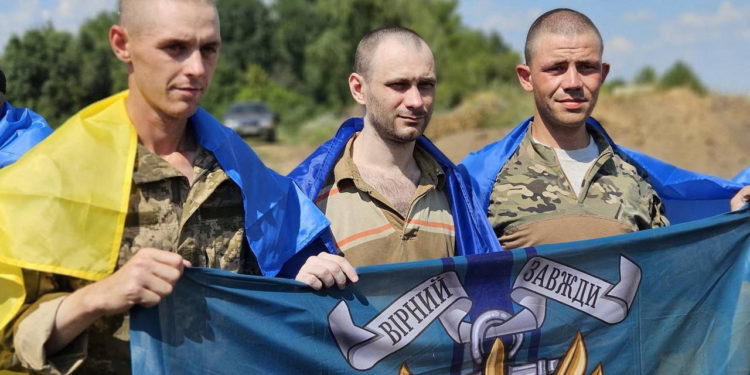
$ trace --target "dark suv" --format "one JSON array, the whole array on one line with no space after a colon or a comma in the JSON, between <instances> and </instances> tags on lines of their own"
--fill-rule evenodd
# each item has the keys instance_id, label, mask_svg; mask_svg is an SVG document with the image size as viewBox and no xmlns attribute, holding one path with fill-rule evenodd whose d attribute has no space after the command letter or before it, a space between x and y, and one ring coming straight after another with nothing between
<instances>
[{"instance_id":1,"label":"dark suv","mask_svg":"<svg viewBox=\"0 0 750 375\"><path fill-rule=\"evenodd\" d=\"M230 106L225 115L223 124L232 129L241 136L258 136L269 142L273 142L276 140L275 127L275 116L263 102L239 102Z\"/></svg>"}]
</instances>

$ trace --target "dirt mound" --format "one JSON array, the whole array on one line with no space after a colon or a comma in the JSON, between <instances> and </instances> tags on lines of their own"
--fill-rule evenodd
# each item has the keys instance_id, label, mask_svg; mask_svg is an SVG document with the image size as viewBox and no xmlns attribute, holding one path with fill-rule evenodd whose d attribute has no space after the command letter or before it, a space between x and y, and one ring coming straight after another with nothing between
<instances>
[{"instance_id":1,"label":"dirt mound","mask_svg":"<svg viewBox=\"0 0 750 375\"><path fill-rule=\"evenodd\" d=\"M750 98L712 95L699 96L690 91L681 89L666 92L602 97L594 115L619 144L638 150L683 168L699 172L730 178L750 164Z\"/></svg>"},{"instance_id":2,"label":"dirt mound","mask_svg":"<svg viewBox=\"0 0 750 375\"><path fill-rule=\"evenodd\" d=\"M688 90L678 89L666 92L651 92L626 95L605 95L601 97L593 116L598 119L618 144L640 151L682 168L726 178L731 178L750 164L750 98L713 95L699 96ZM480 149L486 144L504 136L512 128L507 127L499 129L479 129L450 134L436 140L436 144L454 161L459 161L469 152Z\"/></svg>"},{"instance_id":3,"label":"dirt mound","mask_svg":"<svg viewBox=\"0 0 750 375\"><path fill-rule=\"evenodd\" d=\"M730 178L750 164L750 98L714 95L700 96L686 90L674 90L666 92L644 92L625 95L602 95L594 114L618 144L635 149L685 169ZM454 111L434 116L433 122L428 130L428 134L442 151L455 162L459 162L465 155L501 138L515 125L504 119L499 123L487 118L497 116L497 110L487 106L509 111L517 108L509 108L507 103L518 102L517 97L510 101L481 94L473 102L460 106ZM286 174L314 149L313 145L257 144L252 145L266 164L280 172ZM500 127L481 127L488 124L504 125ZM524 99L529 101L533 100L529 94Z\"/></svg>"}]
</instances>

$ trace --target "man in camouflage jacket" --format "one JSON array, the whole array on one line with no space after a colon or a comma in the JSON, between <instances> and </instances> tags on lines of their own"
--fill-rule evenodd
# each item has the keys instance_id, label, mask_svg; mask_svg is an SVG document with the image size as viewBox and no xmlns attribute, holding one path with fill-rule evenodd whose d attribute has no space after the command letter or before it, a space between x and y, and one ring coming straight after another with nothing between
<instances>
[{"instance_id":1,"label":"man in camouflage jacket","mask_svg":"<svg viewBox=\"0 0 750 375\"><path fill-rule=\"evenodd\" d=\"M85 108L13 166L0 170L0 218L8 218L19 200L35 203L44 195L15 190L8 181L23 181L23 173L41 175L41 181L50 183L53 196L26 210L40 224L35 228L13 228L9 221L0 230L0 238L18 246L0 246L0 257L7 259L14 254L21 260L26 249L43 255L29 261L0 264L0 276L14 265L21 264L25 298L22 305L9 316L0 316L0 322L10 322L2 327L0 368L41 373L130 374L130 361L128 311L136 305L152 307L169 294L187 266L217 268L240 273L275 276L289 257L309 246L321 246L317 237L329 224L322 214L289 180L266 168L242 139L198 107L202 93L207 89L218 57L220 39L218 14L213 1L121 0L119 24L111 27L109 40L117 57L127 65L129 90ZM86 218L107 207L84 204L114 194L128 214L117 212L118 223L106 245L87 243L104 226L85 226ZM55 225L71 229L75 244L42 240L39 244L50 247L45 253L28 244L49 235ZM80 278L88 264L105 257L113 260L102 278ZM90 185L81 186L78 181L104 182L122 178L122 194ZM59 266L73 256L84 259L83 265ZM54 216L48 210L58 202L85 209L54 208ZM111 157L111 149L124 149L126 157ZM55 168L46 174L32 167L51 165ZM97 158L116 161L115 165L97 164ZM44 264L49 258L61 258L58 264ZM28 187L45 191L44 182ZM65 196L73 188L77 189L74 196Z\"/></svg>"},{"instance_id":2,"label":"man in camouflage jacket","mask_svg":"<svg viewBox=\"0 0 750 375\"><path fill-rule=\"evenodd\" d=\"M739 184L682 170L633 151L615 145L598 122L590 117L610 66L602 61L603 41L596 27L587 16L569 9L555 9L540 16L532 25L527 36L525 51L526 65L518 65L515 71L524 90L534 93L535 114L512 131L503 139L467 156L459 167L469 175L479 202L486 210L488 218L503 248L510 249L608 236L668 225L670 221L665 214L665 197L672 206L672 221L682 221L725 211L730 197L742 188Z\"/></svg>"},{"instance_id":3,"label":"man in camouflage jacket","mask_svg":"<svg viewBox=\"0 0 750 375\"><path fill-rule=\"evenodd\" d=\"M492 189L487 215L504 249L522 248L534 245L608 236L668 225L660 199L645 177L639 174L635 167L616 154L604 138L596 132L591 133L599 153L583 179L579 195L575 193L557 159L555 151L544 145L533 141L531 133L527 132L516 151L497 175L497 180Z\"/></svg>"}]
</instances>

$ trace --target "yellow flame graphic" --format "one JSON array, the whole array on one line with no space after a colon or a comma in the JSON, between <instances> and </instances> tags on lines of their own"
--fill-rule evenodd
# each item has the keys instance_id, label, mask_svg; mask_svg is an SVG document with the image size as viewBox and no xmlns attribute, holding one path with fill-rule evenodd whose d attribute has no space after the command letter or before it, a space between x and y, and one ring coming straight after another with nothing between
<instances>
[{"instance_id":1,"label":"yellow flame graphic","mask_svg":"<svg viewBox=\"0 0 750 375\"><path fill-rule=\"evenodd\" d=\"M587 353L584 341L580 331L578 331L567 351L565 355L561 360L555 372L556 375L585 375L585 371L587 362ZM501 340L497 337L494 342L485 364L484 375L505 375L505 349ZM404 361L400 367L399 375L413 375ZM601 363L599 363L590 375L604 375Z\"/></svg>"},{"instance_id":2,"label":"yellow flame graphic","mask_svg":"<svg viewBox=\"0 0 750 375\"><path fill-rule=\"evenodd\" d=\"M504 375L504 368L505 352L504 345L501 340L496 338L493 344L491 351L488 356L485 365L484 375Z\"/></svg>"},{"instance_id":3,"label":"yellow flame graphic","mask_svg":"<svg viewBox=\"0 0 750 375\"><path fill-rule=\"evenodd\" d=\"M565 355L561 360L557 368L555 373L559 375L584 375L587 362L587 353L584 341L579 330ZM591 375L603 375L603 371L601 363L599 363L592 373Z\"/></svg>"},{"instance_id":4,"label":"yellow flame graphic","mask_svg":"<svg viewBox=\"0 0 750 375\"><path fill-rule=\"evenodd\" d=\"M399 375L412 375L412 374L408 367L406 363L402 363L399 373Z\"/></svg>"}]
</instances>

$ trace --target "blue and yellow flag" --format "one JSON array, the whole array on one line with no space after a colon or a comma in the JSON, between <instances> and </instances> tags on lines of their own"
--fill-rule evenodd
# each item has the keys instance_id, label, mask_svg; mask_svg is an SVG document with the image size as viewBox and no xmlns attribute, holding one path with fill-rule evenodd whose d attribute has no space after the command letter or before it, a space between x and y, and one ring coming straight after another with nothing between
<instances>
[{"instance_id":1,"label":"blue and yellow flag","mask_svg":"<svg viewBox=\"0 0 750 375\"><path fill-rule=\"evenodd\" d=\"M137 143L137 136L124 104L128 93L123 92L89 106L70 119L48 138L30 150L14 164L0 170L0 296L0 327L4 326L17 312L24 300L24 291L20 268L61 274L97 281L112 272L116 264L128 203ZM248 145L233 131L223 126L200 107L190 119L199 143L213 154L227 174L242 190L247 240L258 262L263 275L275 276L288 259L311 244L329 224L323 215L290 180L265 167Z\"/></svg>"},{"instance_id":2,"label":"blue and yellow flag","mask_svg":"<svg viewBox=\"0 0 750 375\"><path fill-rule=\"evenodd\" d=\"M19 268L25 268L68 275L93 280L101 279L112 271L116 261L127 208L137 141L137 136L125 110L124 93L96 103L88 107L70 119L57 131L29 151L15 163L0 171L0 286L3 297L0 313L0 326L5 326L24 301L23 284Z\"/></svg>"},{"instance_id":3,"label":"blue and yellow flag","mask_svg":"<svg viewBox=\"0 0 750 375\"><path fill-rule=\"evenodd\" d=\"M155 308L139 309L131 314L131 348L134 374L488 374L749 374L750 366L750 207L740 211L667 227L613 237L487 254L360 268L360 281L339 292L337 288L316 292L294 281L236 275L214 270L189 269L175 287L175 292Z\"/></svg>"}]
</instances>

